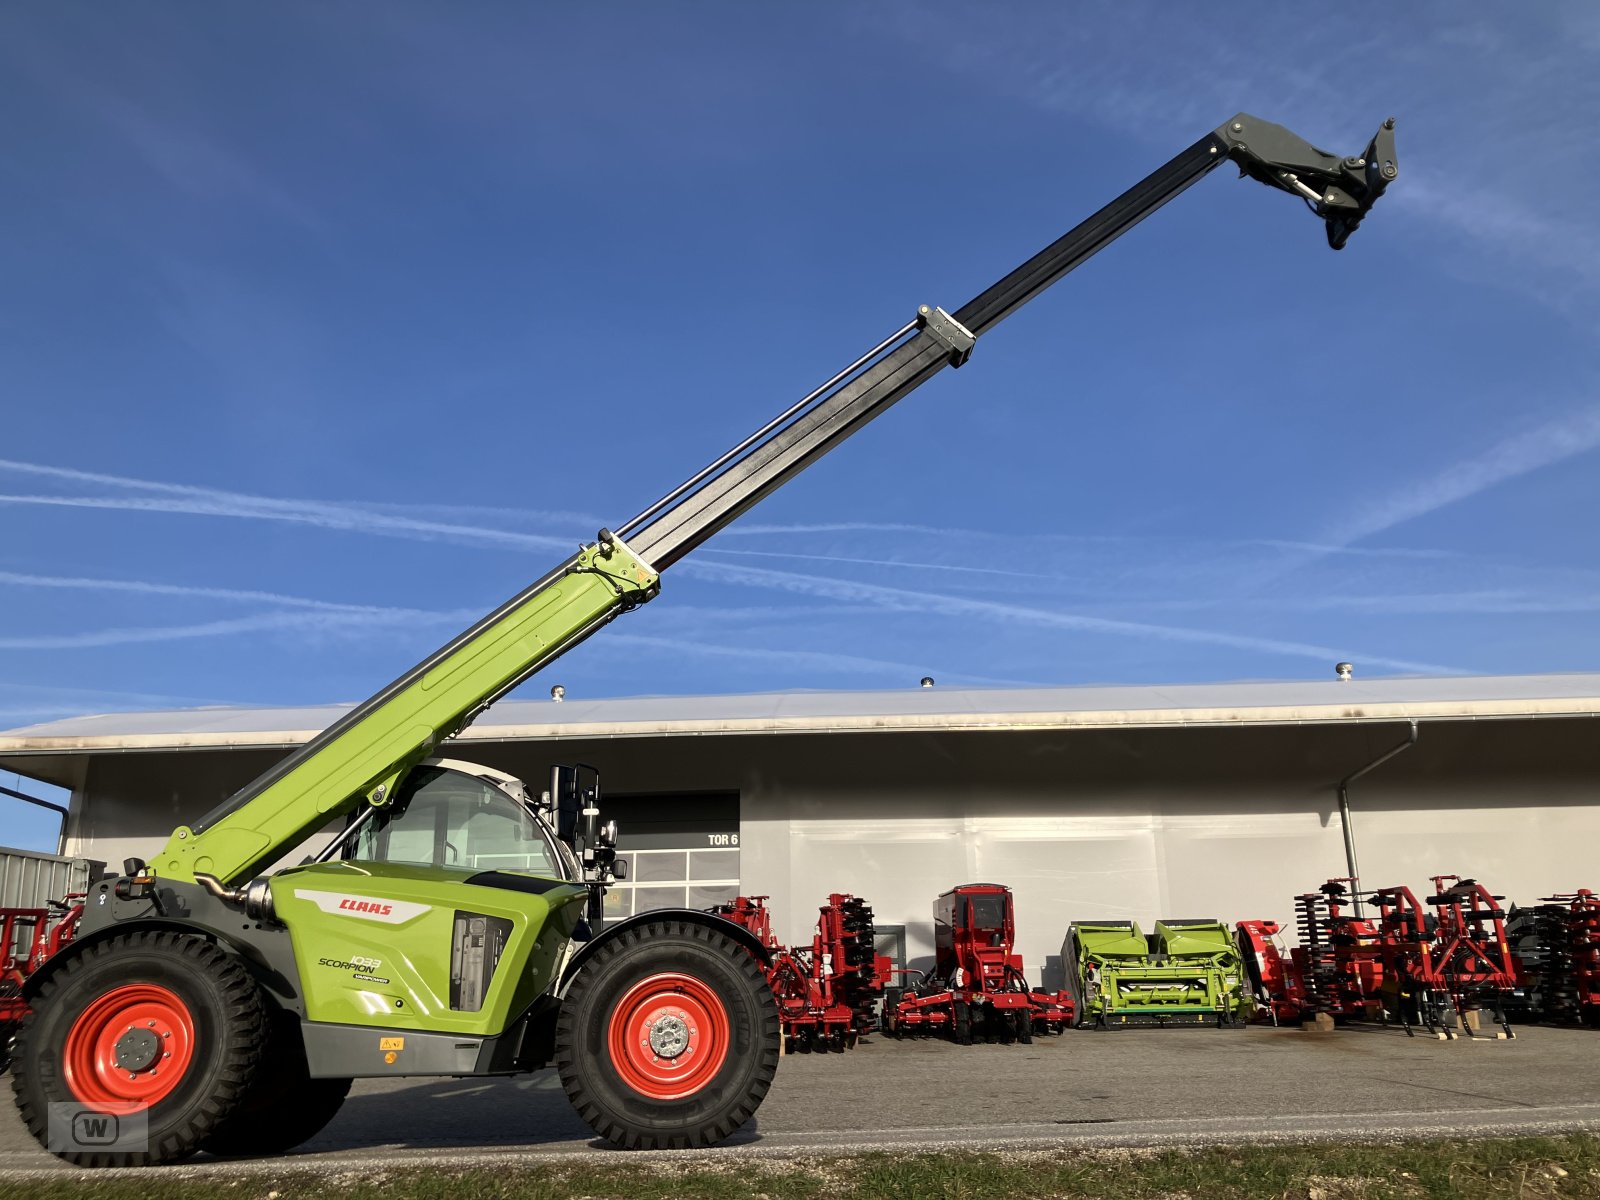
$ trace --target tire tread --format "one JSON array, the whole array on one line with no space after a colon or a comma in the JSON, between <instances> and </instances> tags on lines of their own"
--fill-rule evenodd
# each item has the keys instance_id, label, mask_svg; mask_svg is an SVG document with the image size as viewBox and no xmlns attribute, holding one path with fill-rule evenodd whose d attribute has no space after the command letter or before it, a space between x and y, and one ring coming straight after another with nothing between
<instances>
[{"instance_id":1,"label":"tire tread","mask_svg":"<svg viewBox=\"0 0 1600 1200\"><path fill-rule=\"evenodd\" d=\"M626 1149L690 1149L713 1145L727 1138L751 1119L769 1090L780 1058L780 1022L767 980L755 958L733 938L703 923L671 919L628 928L599 949L580 973L561 1008L556 1024L557 1066L565 1093L576 1112L602 1139ZM573 1055L579 1052L578 1005L574 1001L608 961L669 939L686 939L726 957L746 986L766 1000L760 1007L755 1077L737 1104L719 1119L701 1126L693 1133L669 1134L642 1128L612 1116L589 1093L579 1072L574 1069Z\"/></svg>"}]
</instances>

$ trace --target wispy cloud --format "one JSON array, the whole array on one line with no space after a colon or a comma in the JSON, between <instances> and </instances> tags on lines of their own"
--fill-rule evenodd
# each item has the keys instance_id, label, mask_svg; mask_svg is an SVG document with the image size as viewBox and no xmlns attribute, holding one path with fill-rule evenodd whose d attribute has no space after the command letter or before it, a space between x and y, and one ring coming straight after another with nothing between
<instances>
[{"instance_id":1,"label":"wispy cloud","mask_svg":"<svg viewBox=\"0 0 1600 1200\"><path fill-rule=\"evenodd\" d=\"M265 612L236 618L163 626L123 626L64 634L0 635L0 650L60 650L188 640L277 631L364 633L379 628L431 626L469 621L478 614L470 610L443 612L401 607L343 603L266 591L144 581L44 575L0 571L0 585L76 591L107 592L273 605L290 611Z\"/></svg>"},{"instance_id":2,"label":"wispy cloud","mask_svg":"<svg viewBox=\"0 0 1600 1200\"><path fill-rule=\"evenodd\" d=\"M0 571L0 585L22 586L77 591L100 591L148 595L175 596L255 603L263 603L333 612L380 614L402 610L379 606L341 603L273 592L141 581L39 575Z\"/></svg>"},{"instance_id":3,"label":"wispy cloud","mask_svg":"<svg viewBox=\"0 0 1600 1200\"><path fill-rule=\"evenodd\" d=\"M961 574L1058 581L1064 577L1054 574L1016 571L999 568L969 566L958 564L927 562L881 557L873 558L771 551L736 550L724 548L707 548L703 554L832 563L843 565L866 565L881 568L888 567L897 570L911 569Z\"/></svg>"},{"instance_id":4,"label":"wispy cloud","mask_svg":"<svg viewBox=\"0 0 1600 1200\"><path fill-rule=\"evenodd\" d=\"M146 493L127 497L43 497L38 500L101 507L130 507L241 518L290 520L366 534L448 540L470 545L502 544L569 547L566 539L505 531L483 526L419 520L377 513L347 504L263 497L228 491L0 459L0 470ZM678 568L685 573L783 592L889 609L957 616L980 615L1013 623L1119 636L1229 646L1260 652L1325 660L1351 652L1316 644L1141 622L1124 621L922 591L911 591L799 573L740 567L701 557ZM299 604L318 611L302 614L264 614L232 620L150 629L120 628L65 635L0 639L0 649L56 649L217 636L286 628L332 628L368 622L437 623L441 615L363 605L346 610L328 601ZM1456 668L1362 653L1363 661L1400 670L1450 672ZM986 573L993 569L934 564L918 564L959 572ZM1315 549L1339 549L1340 538L1329 538ZM1509 456L1519 462L1532 460L1527 448ZM1548 452L1549 437L1529 443ZM847 556L820 556L816 559L849 562ZM872 523L843 523L855 531ZM725 550L724 554L766 553ZM140 585L117 585L135 591Z\"/></svg>"},{"instance_id":5,"label":"wispy cloud","mask_svg":"<svg viewBox=\"0 0 1600 1200\"><path fill-rule=\"evenodd\" d=\"M1026 536L1032 541L1079 544L1092 547L1125 546L1141 548L1169 546L1178 541L1190 549L1219 548L1270 549L1297 552L1306 551L1367 557L1435 559L1460 557L1457 551L1418 547L1390 547L1372 548L1276 538L1230 538L1222 539L1098 533L1067 533L1029 528ZM861 521L857 522L768 524L736 524L719 533L718 537L811 535L822 533L857 533L925 536L940 542L979 542L1015 544L1018 535L1014 532L911 524ZM719 552L736 553L718 546Z\"/></svg>"},{"instance_id":6,"label":"wispy cloud","mask_svg":"<svg viewBox=\"0 0 1600 1200\"><path fill-rule=\"evenodd\" d=\"M241 634L291 631L302 634L330 632L368 633L375 629L462 624L481 614L474 611L439 612L405 609L364 609L356 611L304 611L272 612L222 620L172 626L121 627L62 634L44 634L0 637L0 650L30 651L79 649L236 636Z\"/></svg>"},{"instance_id":7,"label":"wispy cloud","mask_svg":"<svg viewBox=\"0 0 1600 1200\"><path fill-rule=\"evenodd\" d=\"M1210 630L1101 618L1006 603L894 588L839 579L689 559L682 568L710 579L840 600L869 602L885 610L967 618L976 617L1030 627L1114 635L1119 637L1228 646L1260 653L1315 659L1325 663L1352 653L1349 647L1342 648ZM1395 670L1436 673L1460 673L1458 668L1361 652L1360 660Z\"/></svg>"},{"instance_id":8,"label":"wispy cloud","mask_svg":"<svg viewBox=\"0 0 1600 1200\"><path fill-rule=\"evenodd\" d=\"M447 540L476 545L492 544L528 548L574 548L573 539L450 522L431 521L383 513L336 502L279 498L4 459L0 459L0 471L118 489L147 495L100 495L0 494L0 503L43 505L172 513L242 519L280 521L373 535L432 540Z\"/></svg>"},{"instance_id":9,"label":"wispy cloud","mask_svg":"<svg viewBox=\"0 0 1600 1200\"><path fill-rule=\"evenodd\" d=\"M1336 545L1350 544L1472 497L1495 486L1600 447L1600 407L1590 407L1558 417L1539 426L1504 438L1487 450L1401 488L1332 527L1323 539Z\"/></svg>"},{"instance_id":10,"label":"wispy cloud","mask_svg":"<svg viewBox=\"0 0 1600 1200\"><path fill-rule=\"evenodd\" d=\"M1600 594L1571 595L1537 594L1521 591L1491 591L1434 593L1405 593L1390 595L1328 595L1284 602L1282 606L1306 610L1326 610L1385 614L1441 614L1507 615L1521 613L1579 613L1600 611Z\"/></svg>"}]
</instances>

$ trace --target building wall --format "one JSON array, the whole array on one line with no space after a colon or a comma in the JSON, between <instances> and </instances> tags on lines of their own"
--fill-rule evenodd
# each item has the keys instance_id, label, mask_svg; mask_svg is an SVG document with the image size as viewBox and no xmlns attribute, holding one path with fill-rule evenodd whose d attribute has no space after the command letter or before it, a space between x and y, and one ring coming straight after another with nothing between
<instances>
[{"instance_id":1,"label":"building wall","mask_svg":"<svg viewBox=\"0 0 1600 1200\"><path fill-rule=\"evenodd\" d=\"M607 790L632 794L736 791L740 798L740 869L744 891L769 894L779 937L807 941L817 906L831 890L854 892L871 901L882 924L905 924L912 965L931 954L930 909L936 893L962 881L1000 882L1016 890L1020 946L1031 976L1049 966L1074 918L1218 917L1291 919L1293 896L1345 872L1335 782L1403 739L1404 725L1354 725L979 733L746 736L527 743L465 743L451 752L520 775L536 790L551 761L585 760L600 767ZM1600 738L1588 719L1426 723L1417 745L1351 788L1363 877L1372 885L1404 883L1421 892L1433 871L1475 876L1516 901L1599 882ZM88 771L73 851L115 863L129 853L149 856L174 825L194 818L273 760L274 753L189 753L96 758Z\"/></svg>"}]
</instances>

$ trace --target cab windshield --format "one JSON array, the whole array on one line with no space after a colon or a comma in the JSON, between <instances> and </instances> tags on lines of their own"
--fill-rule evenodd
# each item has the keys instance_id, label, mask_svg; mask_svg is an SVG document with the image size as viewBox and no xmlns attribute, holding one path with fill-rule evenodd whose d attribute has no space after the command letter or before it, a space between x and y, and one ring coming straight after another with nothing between
<instances>
[{"instance_id":1,"label":"cab windshield","mask_svg":"<svg viewBox=\"0 0 1600 1200\"><path fill-rule=\"evenodd\" d=\"M486 780L452 769L434 766L415 769L405 780L394 803L374 816L359 832L351 857L358 861L389 862L465 868L473 871L518 870L560 879L571 879L567 860L544 825L508 794Z\"/></svg>"}]
</instances>

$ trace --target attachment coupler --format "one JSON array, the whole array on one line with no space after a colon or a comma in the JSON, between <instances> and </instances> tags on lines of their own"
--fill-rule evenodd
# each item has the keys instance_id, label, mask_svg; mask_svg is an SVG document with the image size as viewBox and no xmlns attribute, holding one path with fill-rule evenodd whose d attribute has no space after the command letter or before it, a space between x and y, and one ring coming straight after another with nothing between
<instances>
[{"instance_id":1,"label":"attachment coupler","mask_svg":"<svg viewBox=\"0 0 1600 1200\"><path fill-rule=\"evenodd\" d=\"M1340 250L1398 173L1394 142L1394 117L1385 121L1362 154L1339 158L1313 146L1284 127L1241 113L1219 127L1215 134L1226 156L1238 165L1242 174L1302 198L1325 223L1329 246Z\"/></svg>"}]
</instances>

